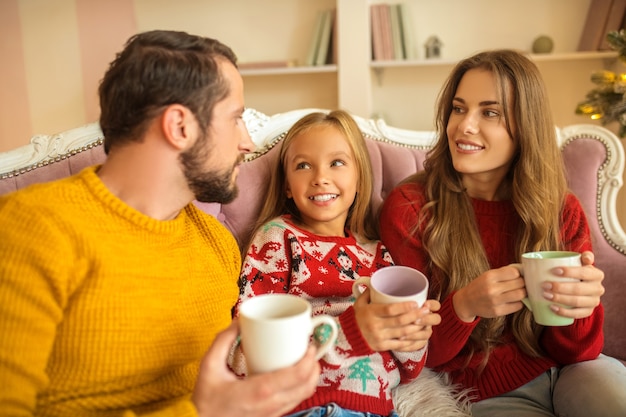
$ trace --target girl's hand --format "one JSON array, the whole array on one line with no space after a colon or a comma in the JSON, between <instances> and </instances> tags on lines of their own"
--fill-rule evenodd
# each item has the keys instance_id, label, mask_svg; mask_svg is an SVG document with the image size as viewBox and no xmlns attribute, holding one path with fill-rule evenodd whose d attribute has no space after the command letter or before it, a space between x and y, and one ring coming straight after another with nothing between
<instances>
[{"instance_id":1,"label":"girl's hand","mask_svg":"<svg viewBox=\"0 0 626 417\"><path fill-rule=\"evenodd\" d=\"M363 336L372 350L379 351L393 350L398 351L414 351L423 348L432 334L432 326L441 323L441 316L435 312L440 309L440 303L435 300L427 300L424 305L420 308L413 302L389 304L378 304L370 303L370 293L368 288L355 301L354 306L356 321Z\"/></svg>"},{"instance_id":2,"label":"girl's hand","mask_svg":"<svg viewBox=\"0 0 626 417\"><path fill-rule=\"evenodd\" d=\"M518 269L512 266L506 266L498 269L488 270L473 280L465 287L460 289L454 294L452 302L455 311L460 320L467 322L472 322L478 317L490 318L508 315L525 307L521 301L526 295L525 285Z\"/></svg>"},{"instance_id":3,"label":"girl's hand","mask_svg":"<svg viewBox=\"0 0 626 417\"><path fill-rule=\"evenodd\" d=\"M544 297L550 301L573 307L571 308L564 308L556 304L551 305L551 309L561 316L575 318L582 318L589 317L600 303L600 298L605 292L602 282L604 278L604 273L592 265L594 260L594 256L592 252L587 251L582 254L581 259L582 267L571 267L555 268L552 272L558 276L563 276L580 279L576 282L547 282L543 284Z\"/></svg>"}]
</instances>

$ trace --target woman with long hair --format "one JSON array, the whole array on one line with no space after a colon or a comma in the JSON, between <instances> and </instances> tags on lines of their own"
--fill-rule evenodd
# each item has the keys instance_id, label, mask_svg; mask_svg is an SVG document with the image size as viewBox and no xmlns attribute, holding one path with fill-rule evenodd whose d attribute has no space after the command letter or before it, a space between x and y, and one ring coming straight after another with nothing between
<instances>
[{"instance_id":1,"label":"woman with long hair","mask_svg":"<svg viewBox=\"0 0 626 417\"><path fill-rule=\"evenodd\" d=\"M523 415L528 416L607 416L626 415L626 369L617 361L602 355L604 310L601 303L603 272L594 267L590 233L584 212L577 198L569 192L546 91L538 67L522 54L511 50L496 50L480 53L458 62L441 90L436 111L437 141L426 160L424 170L408 178L387 197L380 214L381 237L396 263L415 267L430 277L431 298L440 299L442 323L434 327L426 365L449 374L453 382L474 391L473 413L477 416ZM521 300L527 295L523 278L514 266L524 252L562 249L582 253L582 267L555 268L554 274L578 279L573 283L549 282L543 287L544 295L557 315L575 319L570 326L550 327L538 325Z\"/></svg>"}]
</instances>

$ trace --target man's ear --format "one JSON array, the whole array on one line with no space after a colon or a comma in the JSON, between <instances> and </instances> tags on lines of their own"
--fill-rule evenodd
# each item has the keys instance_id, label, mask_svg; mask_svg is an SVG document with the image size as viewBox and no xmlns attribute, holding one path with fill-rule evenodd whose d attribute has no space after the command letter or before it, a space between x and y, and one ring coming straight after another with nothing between
<instances>
[{"instance_id":1,"label":"man's ear","mask_svg":"<svg viewBox=\"0 0 626 417\"><path fill-rule=\"evenodd\" d=\"M192 145L197 137L198 127L196 119L190 110L185 106L178 104L171 104L163 112L161 116L161 127L165 138L171 145L180 150L185 149Z\"/></svg>"}]
</instances>

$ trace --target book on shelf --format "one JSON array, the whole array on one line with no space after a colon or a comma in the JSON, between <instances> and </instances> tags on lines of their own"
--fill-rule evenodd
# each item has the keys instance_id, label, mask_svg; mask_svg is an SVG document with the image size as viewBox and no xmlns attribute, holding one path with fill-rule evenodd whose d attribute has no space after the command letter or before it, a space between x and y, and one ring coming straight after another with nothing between
<instances>
[{"instance_id":1,"label":"book on shelf","mask_svg":"<svg viewBox=\"0 0 626 417\"><path fill-rule=\"evenodd\" d=\"M337 19L336 8L332 8L332 27L330 45L331 50L329 53L329 57L327 62L331 64L338 64L338 50Z\"/></svg>"},{"instance_id":2,"label":"book on shelf","mask_svg":"<svg viewBox=\"0 0 626 417\"><path fill-rule=\"evenodd\" d=\"M418 58L418 55L414 38L414 34L413 19L410 14L410 10L406 3L399 3L398 5L400 18L402 38L403 42L405 58L410 60Z\"/></svg>"},{"instance_id":3,"label":"book on shelf","mask_svg":"<svg viewBox=\"0 0 626 417\"><path fill-rule=\"evenodd\" d=\"M236 64L240 70L262 69L266 69L285 68L298 66L296 60L277 60L273 61L255 61L243 62Z\"/></svg>"},{"instance_id":4,"label":"book on shelf","mask_svg":"<svg viewBox=\"0 0 626 417\"><path fill-rule=\"evenodd\" d=\"M316 56L315 60L314 65L318 66L325 65L328 61L331 39L331 35L333 26L334 14L333 9L323 11L323 19L322 28L320 33L319 46L317 50Z\"/></svg>"},{"instance_id":5,"label":"book on shelf","mask_svg":"<svg viewBox=\"0 0 626 417\"><path fill-rule=\"evenodd\" d=\"M306 66L311 66L315 65L316 60L320 42L321 34L325 16L325 11L318 11L316 18L313 35L311 40L305 63Z\"/></svg>"},{"instance_id":6,"label":"book on shelf","mask_svg":"<svg viewBox=\"0 0 626 417\"><path fill-rule=\"evenodd\" d=\"M404 50L401 23L400 8L400 4L393 4L389 6L393 49L395 59L405 59L406 57Z\"/></svg>"},{"instance_id":7,"label":"book on shelf","mask_svg":"<svg viewBox=\"0 0 626 417\"><path fill-rule=\"evenodd\" d=\"M608 43L606 35L612 31L618 31L624 27L624 21L626 13L626 0L612 0L612 3L603 33L602 39L600 45L598 49L603 50L610 50L612 49L609 43Z\"/></svg>"},{"instance_id":8,"label":"book on shelf","mask_svg":"<svg viewBox=\"0 0 626 417\"><path fill-rule=\"evenodd\" d=\"M383 32L382 24L381 20L382 16L380 12L381 8L385 6L381 4L374 4L370 6L370 18L372 49L372 58L377 61L384 59L383 44Z\"/></svg>"},{"instance_id":9,"label":"book on shelf","mask_svg":"<svg viewBox=\"0 0 626 417\"><path fill-rule=\"evenodd\" d=\"M394 60L394 54L393 39L391 27L391 19L390 6L387 4L383 4L380 10L381 16L382 29L383 41L383 52L384 60Z\"/></svg>"},{"instance_id":10,"label":"book on shelf","mask_svg":"<svg viewBox=\"0 0 626 417\"><path fill-rule=\"evenodd\" d=\"M415 46L413 30L413 23L409 11L404 3L398 3L396 4L372 4L370 7L370 15L372 43L372 56L373 60L390 60L417 59L417 53Z\"/></svg>"},{"instance_id":11,"label":"book on shelf","mask_svg":"<svg viewBox=\"0 0 626 417\"><path fill-rule=\"evenodd\" d=\"M591 0L581 35L578 48L579 51L595 51L599 49L606 34L605 30L609 15L614 0Z\"/></svg>"}]
</instances>

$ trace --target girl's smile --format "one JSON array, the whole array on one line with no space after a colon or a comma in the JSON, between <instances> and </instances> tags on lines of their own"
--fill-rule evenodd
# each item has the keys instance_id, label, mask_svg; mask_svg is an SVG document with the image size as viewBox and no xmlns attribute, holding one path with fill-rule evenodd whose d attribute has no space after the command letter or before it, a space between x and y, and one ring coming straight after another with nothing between
<instances>
[{"instance_id":1,"label":"girl's smile","mask_svg":"<svg viewBox=\"0 0 626 417\"><path fill-rule=\"evenodd\" d=\"M309 197L310 200L317 202L326 202L337 199L338 198L338 194L320 194L322 195L317 195Z\"/></svg>"}]
</instances>

